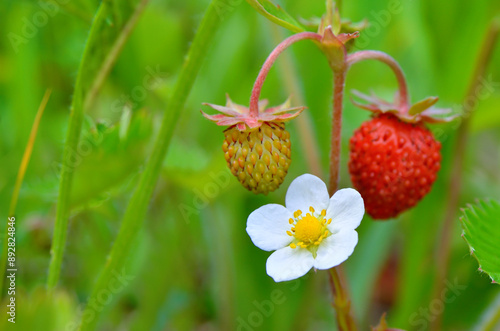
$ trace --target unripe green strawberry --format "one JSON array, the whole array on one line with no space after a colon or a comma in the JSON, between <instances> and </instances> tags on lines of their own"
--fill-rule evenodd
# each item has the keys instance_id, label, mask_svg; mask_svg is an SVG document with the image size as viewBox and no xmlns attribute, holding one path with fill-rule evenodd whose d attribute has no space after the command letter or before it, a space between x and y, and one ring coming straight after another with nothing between
<instances>
[{"instance_id":1,"label":"unripe green strawberry","mask_svg":"<svg viewBox=\"0 0 500 331\"><path fill-rule=\"evenodd\" d=\"M209 104L209 106L224 114L208 115L202 112L205 117L219 125L230 126L224 132L225 137L222 147L227 163L231 171L244 187L256 194L261 193L266 194L277 189L284 180L291 162L291 145L289 132L285 130L285 122L298 116L304 107L288 108L288 101L281 106L265 109L268 101L259 102L258 116L251 116L248 108L234 103L228 97L226 107ZM288 113L295 110L293 114Z\"/></svg>"},{"instance_id":2,"label":"unripe green strawberry","mask_svg":"<svg viewBox=\"0 0 500 331\"><path fill-rule=\"evenodd\" d=\"M228 165L231 171L238 179L243 186L254 193L262 193L266 194L277 189L284 180L291 162L291 146L289 132L285 130L285 124L281 122L265 122L259 128L240 131L235 127L231 127L224 131L225 137L222 147Z\"/></svg>"}]
</instances>

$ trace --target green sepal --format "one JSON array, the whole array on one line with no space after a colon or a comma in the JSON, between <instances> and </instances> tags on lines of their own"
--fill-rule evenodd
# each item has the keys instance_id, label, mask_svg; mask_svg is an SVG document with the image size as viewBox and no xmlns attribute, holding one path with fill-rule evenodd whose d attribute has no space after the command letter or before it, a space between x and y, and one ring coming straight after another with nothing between
<instances>
[{"instance_id":1,"label":"green sepal","mask_svg":"<svg viewBox=\"0 0 500 331\"><path fill-rule=\"evenodd\" d=\"M412 105L410 109L409 110L409 114L413 116L421 113L435 104L436 104L439 99L438 97L429 97L427 98L422 100Z\"/></svg>"}]
</instances>

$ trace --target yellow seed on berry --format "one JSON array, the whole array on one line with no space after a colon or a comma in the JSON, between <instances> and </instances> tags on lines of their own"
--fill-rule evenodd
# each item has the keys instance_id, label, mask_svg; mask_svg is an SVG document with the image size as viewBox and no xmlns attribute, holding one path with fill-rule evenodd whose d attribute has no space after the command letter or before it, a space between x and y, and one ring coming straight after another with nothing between
<instances>
[{"instance_id":1,"label":"yellow seed on berry","mask_svg":"<svg viewBox=\"0 0 500 331\"><path fill-rule=\"evenodd\" d=\"M286 165L286 158L282 156L280 157L279 158L279 162L280 166L285 167Z\"/></svg>"},{"instance_id":2,"label":"yellow seed on berry","mask_svg":"<svg viewBox=\"0 0 500 331\"><path fill-rule=\"evenodd\" d=\"M246 170L248 174L252 175L253 169L253 165L249 163L246 165Z\"/></svg>"},{"instance_id":3,"label":"yellow seed on berry","mask_svg":"<svg viewBox=\"0 0 500 331\"><path fill-rule=\"evenodd\" d=\"M259 161L259 155L258 157L257 153L251 153L250 158L249 156L250 162L253 164L251 165L255 165L257 161L258 159Z\"/></svg>"},{"instance_id":4,"label":"yellow seed on berry","mask_svg":"<svg viewBox=\"0 0 500 331\"><path fill-rule=\"evenodd\" d=\"M265 126L263 129L264 134L267 136L272 138L273 132L272 128L269 126Z\"/></svg>"},{"instance_id":5,"label":"yellow seed on berry","mask_svg":"<svg viewBox=\"0 0 500 331\"><path fill-rule=\"evenodd\" d=\"M268 172L264 174L264 177L263 177L266 182L270 182L272 179L272 174L269 172Z\"/></svg>"},{"instance_id":6,"label":"yellow seed on berry","mask_svg":"<svg viewBox=\"0 0 500 331\"><path fill-rule=\"evenodd\" d=\"M236 142L238 138L239 134L238 130L234 130L236 131L232 131L231 134L232 142Z\"/></svg>"},{"instance_id":7,"label":"yellow seed on berry","mask_svg":"<svg viewBox=\"0 0 500 331\"><path fill-rule=\"evenodd\" d=\"M276 175L278 171L278 169L275 164L271 164L269 168L270 168L271 173L274 175Z\"/></svg>"},{"instance_id":8,"label":"yellow seed on berry","mask_svg":"<svg viewBox=\"0 0 500 331\"><path fill-rule=\"evenodd\" d=\"M275 130L274 132L276 136L280 139L283 137L283 130Z\"/></svg>"},{"instance_id":9,"label":"yellow seed on berry","mask_svg":"<svg viewBox=\"0 0 500 331\"><path fill-rule=\"evenodd\" d=\"M271 157L267 154L263 156L263 160L266 165L269 166L271 161Z\"/></svg>"},{"instance_id":10,"label":"yellow seed on berry","mask_svg":"<svg viewBox=\"0 0 500 331\"><path fill-rule=\"evenodd\" d=\"M240 172L238 175L240 181L241 181L245 180L246 176L245 172Z\"/></svg>"},{"instance_id":11,"label":"yellow seed on berry","mask_svg":"<svg viewBox=\"0 0 500 331\"><path fill-rule=\"evenodd\" d=\"M271 153L272 151L272 143L268 140L264 142L264 148Z\"/></svg>"},{"instance_id":12,"label":"yellow seed on berry","mask_svg":"<svg viewBox=\"0 0 500 331\"><path fill-rule=\"evenodd\" d=\"M245 164L245 158L241 156L238 158L238 161L239 167L243 168Z\"/></svg>"},{"instance_id":13,"label":"yellow seed on berry","mask_svg":"<svg viewBox=\"0 0 500 331\"><path fill-rule=\"evenodd\" d=\"M278 163L280 159L278 152L277 153L276 151L272 153L273 158L274 162Z\"/></svg>"},{"instance_id":14,"label":"yellow seed on berry","mask_svg":"<svg viewBox=\"0 0 500 331\"><path fill-rule=\"evenodd\" d=\"M259 145L255 146L255 150L259 156L259 157L262 156L263 150L263 148L261 144L257 144Z\"/></svg>"},{"instance_id":15,"label":"yellow seed on berry","mask_svg":"<svg viewBox=\"0 0 500 331\"><path fill-rule=\"evenodd\" d=\"M261 174L264 174L266 170L266 167L262 161L258 161L256 166L256 170Z\"/></svg>"},{"instance_id":16,"label":"yellow seed on berry","mask_svg":"<svg viewBox=\"0 0 500 331\"><path fill-rule=\"evenodd\" d=\"M262 177L262 176L259 172L255 172L253 175L253 177L256 181L258 183L261 181Z\"/></svg>"}]
</instances>

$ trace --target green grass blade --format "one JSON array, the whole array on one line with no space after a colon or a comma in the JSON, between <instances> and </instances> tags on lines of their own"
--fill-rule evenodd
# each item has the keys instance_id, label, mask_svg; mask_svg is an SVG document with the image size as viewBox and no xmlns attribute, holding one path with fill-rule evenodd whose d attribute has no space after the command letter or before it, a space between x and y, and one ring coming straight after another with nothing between
<instances>
[{"instance_id":1,"label":"green grass blade","mask_svg":"<svg viewBox=\"0 0 500 331\"><path fill-rule=\"evenodd\" d=\"M51 291L57 284L59 279L66 241L68 226L71 189L74 169L71 159L79 141L85 109L92 101L117 58L139 15L143 10L147 0L141 0L134 8L127 6L114 6L110 1L103 1L100 5L92 25L80 65L72 102L71 111L65 145L59 185L59 193L54 231L51 250L51 258L47 286ZM121 10L119 17L128 17L127 22L120 25L115 11Z\"/></svg>"},{"instance_id":2,"label":"green grass blade","mask_svg":"<svg viewBox=\"0 0 500 331\"><path fill-rule=\"evenodd\" d=\"M134 240L144 220L149 202L161 169L162 164L172 137L175 126L178 120L188 95L193 85L200 68L209 45L221 21L217 11L217 0L213 0L209 6L202 21L188 53L164 115L160 131L154 146L153 152L141 177L138 185L125 212L119 232L112 248L106 264L97 281L87 302L91 302L108 288L115 274L120 272L130 252ZM79 330L95 330L102 310L98 311L88 304L82 316L93 316L83 320Z\"/></svg>"},{"instance_id":3,"label":"green grass blade","mask_svg":"<svg viewBox=\"0 0 500 331\"><path fill-rule=\"evenodd\" d=\"M500 283L500 203L491 200L480 201L474 205L468 206L462 213L461 221L463 230L463 237L469 246L471 255L475 257L479 263L479 270L489 275L489 276L494 283Z\"/></svg>"},{"instance_id":4,"label":"green grass blade","mask_svg":"<svg viewBox=\"0 0 500 331\"><path fill-rule=\"evenodd\" d=\"M23 155L17 176L9 207L8 220L6 225L5 232L1 237L3 241L2 248L2 253L0 263L0 297L3 292L3 284L6 268L8 248L8 231L10 218L15 216L18 198L26 171L31 157L35 141L42 116L50 97L52 90L47 88L34 120L26 148Z\"/></svg>"}]
</instances>

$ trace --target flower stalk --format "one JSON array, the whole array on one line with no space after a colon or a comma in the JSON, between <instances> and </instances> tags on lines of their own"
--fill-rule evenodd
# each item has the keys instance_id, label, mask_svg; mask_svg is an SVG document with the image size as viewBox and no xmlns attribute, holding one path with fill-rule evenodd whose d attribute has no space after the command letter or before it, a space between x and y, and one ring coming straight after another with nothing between
<instances>
[{"instance_id":1,"label":"flower stalk","mask_svg":"<svg viewBox=\"0 0 500 331\"><path fill-rule=\"evenodd\" d=\"M399 89L399 106L398 108L403 112L407 114L409 110L409 94L405 76L400 66L394 58L385 53L378 51L368 50L364 50L366 51L361 51L351 54L347 57L346 63L349 68L351 65L361 61L370 59L377 60L388 65L391 68L395 75L398 83Z\"/></svg>"},{"instance_id":2,"label":"flower stalk","mask_svg":"<svg viewBox=\"0 0 500 331\"><path fill-rule=\"evenodd\" d=\"M303 32L296 34L289 37L280 43L270 54L264 63L257 77L252 90L250 101L250 115L253 117L258 117L259 109L258 104L262 87L265 80L272 66L276 60L279 55L286 49L293 44L301 40L310 39L318 41L322 40L321 39L321 35L311 32Z\"/></svg>"},{"instance_id":3,"label":"flower stalk","mask_svg":"<svg viewBox=\"0 0 500 331\"><path fill-rule=\"evenodd\" d=\"M333 108L332 131L331 138L330 161L330 169L329 192L332 196L336 190L337 192L340 177L339 177L341 142L342 117L343 103L343 99L345 84L346 70L345 69L333 73L334 77L333 98Z\"/></svg>"},{"instance_id":4,"label":"flower stalk","mask_svg":"<svg viewBox=\"0 0 500 331\"><path fill-rule=\"evenodd\" d=\"M333 94L333 105L332 128L331 138L330 161L329 195L333 195L338 190L340 175L339 177L341 145L342 113L343 107L343 97L345 85L345 79L348 67L343 65L341 70L337 71L333 70L334 79ZM330 282L333 296L332 306L336 309L337 315L337 323L340 331L352 331L357 330L355 321L351 311L351 300L345 282L341 276L343 274L342 265L329 269Z\"/></svg>"},{"instance_id":5,"label":"flower stalk","mask_svg":"<svg viewBox=\"0 0 500 331\"><path fill-rule=\"evenodd\" d=\"M323 177L323 172L319 156L320 154L316 136L313 129L312 120L312 115L306 112L297 118L296 125L298 131L298 135L301 137L300 142L302 153L306 156L305 160L308 166L308 172L319 177ZM294 61L290 53L284 53L281 58L278 68L280 73L282 83L288 95L290 95L293 103L301 105L305 103L302 91L298 83L299 79L296 71L294 67ZM277 44L283 39L282 34L276 25L271 24L272 40Z\"/></svg>"},{"instance_id":6,"label":"flower stalk","mask_svg":"<svg viewBox=\"0 0 500 331\"><path fill-rule=\"evenodd\" d=\"M332 305L336 309L337 313L337 324L340 331L352 331L357 330L356 324L354 319L351 313L351 301L343 283L343 281L339 271L340 271L340 267L334 267L329 270L329 278L332 291L334 299Z\"/></svg>"},{"instance_id":7,"label":"flower stalk","mask_svg":"<svg viewBox=\"0 0 500 331\"><path fill-rule=\"evenodd\" d=\"M328 60L333 73L333 100L331 141L329 170L330 174L328 189L331 196L338 190L340 176L339 175L340 163L343 101L345 82L348 67L345 46L331 32L331 30L327 29L321 47ZM329 269L329 277L333 298L332 305L336 311L336 319L339 330L344 331L353 331L357 330L356 323L351 310L351 301L343 275L343 270L341 265ZM357 37L357 34L352 35Z\"/></svg>"}]
</instances>

